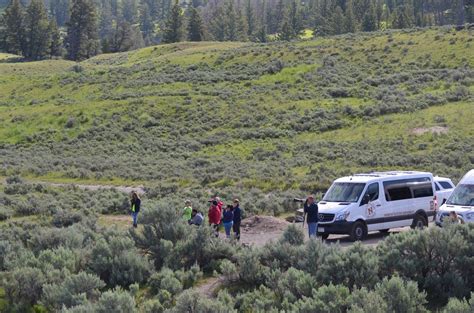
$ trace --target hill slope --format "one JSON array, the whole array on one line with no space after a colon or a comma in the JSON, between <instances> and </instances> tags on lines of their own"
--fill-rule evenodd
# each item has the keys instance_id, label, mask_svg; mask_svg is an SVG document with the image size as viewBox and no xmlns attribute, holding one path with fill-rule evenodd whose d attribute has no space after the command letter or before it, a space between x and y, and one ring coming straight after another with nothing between
<instances>
[{"instance_id":1,"label":"hill slope","mask_svg":"<svg viewBox=\"0 0 474 313\"><path fill-rule=\"evenodd\" d=\"M258 188L264 190L300 189L315 191L325 189L335 176L374 169L420 169L457 177L474 165L472 117L474 113L473 32L442 29L350 35L291 43L251 44L243 43L184 43L146 48L138 51L100 56L78 64L65 61L48 61L29 63L0 63L0 153L2 161L0 175L5 176L16 173L41 179L159 183L166 191L176 191L183 187L210 188Z\"/></svg>"}]
</instances>

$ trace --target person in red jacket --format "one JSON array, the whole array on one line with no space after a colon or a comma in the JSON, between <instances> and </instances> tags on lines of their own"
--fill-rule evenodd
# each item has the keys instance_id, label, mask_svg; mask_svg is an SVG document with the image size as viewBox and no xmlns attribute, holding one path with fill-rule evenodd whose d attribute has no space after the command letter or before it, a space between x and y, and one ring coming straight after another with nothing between
<instances>
[{"instance_id":1,"label":"person in red jacket","mask_svg":"<svg viewBox=\"0 0 474 313\"><path fill-rule=\"evenodd\" d=\"M209 209L208 214L209 224L213 227L215 236L218 237L219 235L219 225L221 221L221 211L219 206L219 202L215 199L211 200L211 205Z\"/></svg>"}]
</instances>

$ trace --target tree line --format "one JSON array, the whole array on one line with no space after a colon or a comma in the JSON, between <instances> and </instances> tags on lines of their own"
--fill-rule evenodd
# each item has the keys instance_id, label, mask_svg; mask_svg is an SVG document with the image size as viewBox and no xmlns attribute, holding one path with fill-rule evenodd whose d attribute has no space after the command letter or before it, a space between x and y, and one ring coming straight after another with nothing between
<instances>
[{"instance_id":1,"label":"tree line","mask_svg":"<svg viewBox=\"0 0 474 313\"><path fill-rule=\"evenodd\" d=\"M474 23L474 0L256 0L187 0L30 0L10 0L0 20L0 50L21 55L27 59L35 60L63 56L72 60L82 60L99 53L126 51L162 42L197 41L207 40L224 41L246 41L265 42L271 40L290 40L298 38L306 28L312 30L316 36L341 34L362 31L370 31L452 24ZM0 0L0 5L5 4L6 0Z\"/></svg>"}]
</instances>

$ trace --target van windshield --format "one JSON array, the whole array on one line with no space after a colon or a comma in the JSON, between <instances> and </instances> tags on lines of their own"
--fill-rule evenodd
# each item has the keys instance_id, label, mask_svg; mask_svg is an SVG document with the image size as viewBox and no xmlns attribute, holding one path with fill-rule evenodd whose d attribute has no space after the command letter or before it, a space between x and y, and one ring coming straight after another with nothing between
<instances>
[{"instance_id":1,"label":"van windshield","mask_svg":"<svg viewBox=\"0 0 474 313\"><path fill-rule=\"evenodd\" d=\"M329 202L357 202L361 194L365 187L365 183L333 183L333 184L325 195L323 200Z\"/></svg>"},{"instance_id":2,"label":"van windshield","mask_svg":"<svg viewBox=\"0 0 474 313\"><path fill-rule=\"evenodd\" d=\"M447 202L447 204L453 205L466 206L474 206L474 185L470 185L465 184L461 185L458 185L454 190L452 194L449 198Z\"/></svg>"}]
</instances>

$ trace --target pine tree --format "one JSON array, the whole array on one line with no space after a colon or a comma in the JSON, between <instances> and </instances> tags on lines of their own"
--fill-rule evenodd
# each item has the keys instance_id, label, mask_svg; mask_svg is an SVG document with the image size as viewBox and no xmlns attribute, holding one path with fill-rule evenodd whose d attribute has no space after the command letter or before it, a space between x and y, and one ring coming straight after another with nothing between
<instances>
[{"instance_id":1,"label":"pine tree","mask_svg":"<svg viewBox=\"0 0 474 313\"><path fill-rule=\"evenodd\" d=\"M332 34L342 34L344 31L344 23L345 19L343 11L341 7L337 6L334 11L330 19L329 28L329 33Z\"/></svg>"},{"instance_id":2,"label":"pine tree","mask_svg":"<svg viewBox=\"0 0 474 313\"><path fill-rule=\"evenodd\" d=\"M136 0L123 0L122 3L122 18L130 24L134 24L136 20L137 14L137 7Z\"/></svg>"},{"instance_id":3,"label":"pine tree","mask_svg":"<svg viewBox=\"0 0 474 313\"><path fill-rule=\"evenodd\" d=\"M19 0L13 0L6 9L3 18L4 23L5 27L5 43L7 52L20 55L26 48L26 43L24 29L24 20L25 16L23 7Z\"/></svg>"},{"instance_id":4,"label":"pine tree","mask_svg":"<svg viewBox=\"0 0 474 313\"><path fill-rule=\"evenodd\" d=\"M226 34L225 39L231 41L237 41L238 39L238 21L236 13L233 4L233 0L228 0L226 4L226 23L227 25L225 29L226 30Z\"/></svg>"},{"instance_id":5,"label":"pine tree","mask_svg":"<svg viewBox=\"0 0 474 313\"><path fill-rule=\"evenodd\" d=\"M97 17L94 3L90 0L72 0L72 3L70 19L67 25L67 35L65 41L67 49L67 58L73 60L83 60L91 57L95 55L99 52L99 44L97 28Z\"/></svg>"},{"instance_id":6,"label":"pine tree","mask_svg":"<svg viewBox=\"0 0 474 313\"><path fill-rule=\"evenodd\" d=\"M344 32L353 33L357 31L357 24L353 11L353 4L352 0L348 0L346 3L345 17L344 26Z\"/></svg>"},{"instance_id":7,"label":"pine tree","mask_svg":"<svg viewBox=\"0 0 474 313\"><path fill-rule=\"evenodd\" d=\"M112 35L113 31L113 23L112 10L110 1L105 0L107 1L104 1L102 6L100 10L99 25L99 38L102 40L108 38Z\"/></svg>"},{"instance_id":8,"label":"pine tree","mask_svg":"<svg viewBox=\"0 0 474 313\"><path fill-rule=\"evenodd\" d=\"M49 49L49 55L52 57L57 57L62 55L62 47L61 36L55 19L51 19L50 23L49 24L49 32L51 36L51 41Z\"/></svg>"},{"instance_id":9,"label":"pine tree","mask_svg":"<svg viewBox=\"0 0 474 313\"><path fill-rule=\"evenodd\" d=\"M295 35L295 36L299 36L301 33L303 29L302 21L301 17L301 13L297 3L296 0L292 0L289 11L289 15L291 26Z\"/></svg>"},{"instance_id":10,"label":"pine tree","mask_svg":"<svg viewBox=\"0 0 474 313\"><path fill-rule=\"evenodd\" d=\"M245 15L247 31L247 35L250 39L251 38L256 30L255 27L255 17L253 8L250 0L247 0L245 8Z\"/></svg>"},{"instance_id":11,"label":"pine tree","mask_svg":"<svg viewBox=\"0 0 474 313\"><path fill-rule=\"evenodd\" d=\"M178 42L182 40L183 34L183 20L181 8L179 4L178 0L176 0L166 21L163 36L163 43L169 43Z\"/></svg>"},{"instance_id":12,"label":"pine tree","mask_svg":"<svg viewBox=\"0 0 474 313\"><path fill-rule=\"evenodd\" d=\"M247 41L248 39L248 30L245 16L242 14L242 10L238 7L236 13L237 33L237 40L240 41Z\"/></svg>"},{"instance_id":13,"label":"pine tree","mask_svg":"<svg viewBox=\"0 0 474 313\"><path fill-rule=\"evenodd\" d=\"M278 39L284 41L289 41L295 38L296 35L292 27L290 19L287 12L285 12L280 29L279 36L278 34Z\"/></svg>"},{"instance_id":14,"label":"pine tree","mask_svg":"<svg viewBox=\"0 0 474 313\"><path fill-rule=\"evenodd\" d=\"M217 5L211 15L211 19L209 25L209 30L213 40L219 41L223 41L226 40L226 36L227 30L226 31L227 24L223 7L222 5Z\"/></svg>"},{"instance_id":15,"label":"pine tree","mask_svg":"<svg viewBox=\"0 0 474 313\"><path fill-rule=\"evenodd\" d=\"M26 43L25 48L23 51L23 55L28 59L35 60L42 59L50 55L51 41L51 35L49 31L49 23L46 11L42 0L32 0L27 8L25 18L25 35Z\"/></svg>"},{"instance_id":16,"label":"pine tree","mask_svg":"<svg viewBox=\"0 0 474 313\"><path fill-rule=\"evenodd\" d=\"M377 18L375 13L375 9L371 6L367 12L365 14L363 18L362 25L362 30L367 32L371 31L375 31L377 28Z\"/></svg>"},{"instance_id":17,"label":"pine tree","mask_svg":"<svg viewBox=\"0 0 474 313\"><path fill-rule=\"evenodd\" d=\"M192 7L191 6L190 11L188 26L188 40L191 41L202 41L203 39L203 25L201 17L199 13L196 8Z\"/></svg>"},{"instance_id":18,"label":"pine tree","mask_svg":"<svg viewBox=\"0 0 474 313\"><path fill-rule=\"evenodd\" d=\"M141 4L140 11L140 31L141 29L143 40L144 38L145 45L149 45L153 43L154 23L153 23L148 4L145 2Z\"/></svg>"}]
</instances>

